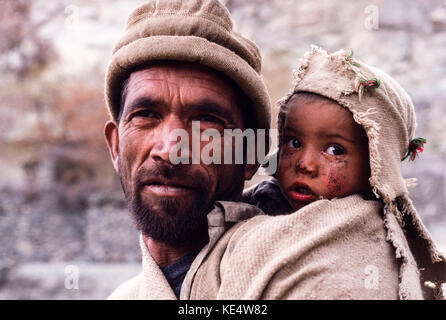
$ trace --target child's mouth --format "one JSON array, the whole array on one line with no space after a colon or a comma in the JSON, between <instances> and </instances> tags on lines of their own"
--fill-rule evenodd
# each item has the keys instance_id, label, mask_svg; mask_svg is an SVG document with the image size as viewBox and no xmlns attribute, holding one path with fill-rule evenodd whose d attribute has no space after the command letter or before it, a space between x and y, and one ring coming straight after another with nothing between
<instances>
[{"instance_id":1,"label":"child's mouth","mask_svg":"<svg viewBox=\"0 0 446 320\"><path fill-rule=\"evenodd\" d=\"M295 182L292 186L289 192L290 197L295 201L302 202L308 202L316 200L316 197L309 187L303 183L299 182Z\"/></svg>"}]
</instances>

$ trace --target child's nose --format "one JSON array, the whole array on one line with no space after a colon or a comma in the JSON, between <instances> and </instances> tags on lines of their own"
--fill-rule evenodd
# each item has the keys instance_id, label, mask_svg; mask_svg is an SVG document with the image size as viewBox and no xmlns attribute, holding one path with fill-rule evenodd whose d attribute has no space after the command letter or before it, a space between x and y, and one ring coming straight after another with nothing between
<instances>
[{"instance_id":1,"label":"child's nose","mask_svg":"<svg viewBox=\"0 0 446 320\"><path fill-rule=\"evenodd\" d=\"M316 177L317 175L317 171L318 167L317 163L318 155L313 152L309 150L302 150L301 157L297 160L296 165L296 170L299 172L310 175L312 177Z\"/></svg>"}]
</instances>

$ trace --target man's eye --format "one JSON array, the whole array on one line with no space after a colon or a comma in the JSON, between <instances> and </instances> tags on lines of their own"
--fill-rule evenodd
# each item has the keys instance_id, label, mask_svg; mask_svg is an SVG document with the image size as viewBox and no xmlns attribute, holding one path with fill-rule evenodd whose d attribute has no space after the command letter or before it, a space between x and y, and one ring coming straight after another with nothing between
<instances>
[{"instance_id":1,"label":"man's eye","mask_svg":"<svg viewBox=\"0 0 446 320\"><path fill-rule=\"evenodd\" d=\"M288 146L292 148L295 148L296 149L301 147L302 145L300 141L298 140L300 139L294 138L290 138L287 143Z\"/></svg>"},{"instance_id":2,"label":"man's eye","mask_svg":"<svg viewBox=\"0 0 446 320\"><path fill-rule=\"evenodd\" d=\"M197 120L201 122L206 122L218 124L224 125L224 121L219 118L215 116L209 115L201 115L197 117Z\"/></svg>"},{"instance_id":3,"label":"man's eye","mask_svg":"<svg viewBox=\"0 0 446 320\"><path fill-rule=\"evenodd\" d=\"M145 118L159 118L159 116L156 112L149 110L141 110L132 114L131 117L132 118L140 117Z\"/></svg>"},{"instance_id":4,"label":"man's eye","mask_svg":"<svg viewBox=\"0 0 446 320\"><path fill-rule=\"evenodd\" d=\"M339 146L335 145L332 145L327 148L326 152L331 155L335 155L336 156L345 154L345 152L343 148Z\"/></svg>"}]
</instances>

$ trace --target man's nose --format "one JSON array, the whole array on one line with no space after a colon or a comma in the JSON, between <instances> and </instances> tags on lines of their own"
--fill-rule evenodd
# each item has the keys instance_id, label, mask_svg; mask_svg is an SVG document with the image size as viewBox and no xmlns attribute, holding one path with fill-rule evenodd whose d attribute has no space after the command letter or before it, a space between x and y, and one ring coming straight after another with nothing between
<instances>
[{"instance_id":1,"label":"man's nose","mask_svg":"<svg viewBox=\"0 0 446 320\"><path fill-rule=\"evenodd\" d=\"M156 133L154 137L154 143L151 152L150 157L156 160L170 161L170 153L173 147L178 144L178 130L185 130L185 126L179 118L175 116L167 116L163 121L156 129Z\"/></svg>"},{"instance_id":2,"label":"man's nose","mask_svg":"<svg viewBox=\"0 0 446 320\"><path fill-rule=\"evenodd\" d=\"M309 149L305 149L301 151L300 156L297 160L296 165L296 171L306 174L310 175L312 177L316 177L318 172L318 160L320 155L317 151Z\"/></svg>"}]
</instances>

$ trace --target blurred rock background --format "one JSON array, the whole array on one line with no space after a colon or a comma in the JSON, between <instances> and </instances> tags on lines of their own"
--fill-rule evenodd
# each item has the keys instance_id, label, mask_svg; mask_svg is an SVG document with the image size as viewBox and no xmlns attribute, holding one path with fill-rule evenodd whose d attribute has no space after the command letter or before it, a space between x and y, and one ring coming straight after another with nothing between
<instances>
[{"instance_id":1,"label":"blurred rock background","mask_svg":"<svg viewBox=\"0 0 446 320\"><path fill-rule=\"evenodd\" d=\"M0 299L103 299L119 284L140 271L140 256L137 234L125 207L119 181L113 171L105 145L102 130L107 117L102 95L104 71L112 46L119 36L128 15L142 0L49 1L39 0L0 0ZM353 48L357 58L378 66L394 76L414 99L419 124L417 134L428 139L427 148L419 161L404 164L405 175L418 178L418 185L410 191L427 227L442 250L446 252L446 163L446 105L446 0L383 0L379 1L349 0L330 1L318 0L225 0L233 16L236 30L255 41L259 46L264 58L263 73L274 102L288 90L297 61L312 43L332 51Z\"/></svg>"}]
</instances>

